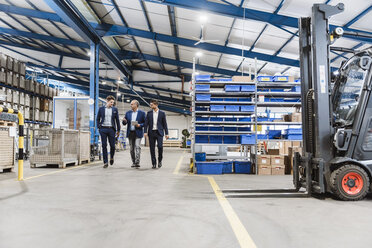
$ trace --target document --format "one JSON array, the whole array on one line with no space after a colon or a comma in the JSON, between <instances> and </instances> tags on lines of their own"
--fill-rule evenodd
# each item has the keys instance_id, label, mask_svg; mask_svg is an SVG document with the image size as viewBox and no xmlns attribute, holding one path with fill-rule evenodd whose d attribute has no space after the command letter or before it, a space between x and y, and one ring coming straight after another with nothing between
<instances>
[{"instance_id":1,"label":"document","mask_svg":"<svg viewBox=\"0 0 372 248\"><path fill-rule=\"evenodd\" d=\"M136 126L138 123L138 121L131 121L131 125L134 126Z\"/></svg>"}]
</instances>

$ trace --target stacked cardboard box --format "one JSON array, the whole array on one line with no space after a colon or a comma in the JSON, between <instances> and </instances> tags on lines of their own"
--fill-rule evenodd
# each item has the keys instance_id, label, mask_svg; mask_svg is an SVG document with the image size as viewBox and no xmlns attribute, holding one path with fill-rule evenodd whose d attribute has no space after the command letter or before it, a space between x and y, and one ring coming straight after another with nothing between
<instances>
[{"instance_id":1,"label":"stacked cardboard box","mask_svg":"<svg viewBox=\"0 0 372 248\"><path fill-rule=\"evenodd\" d=\"M291 174L293 166L293 157L295 152L299 152L302 153L302 141L269 141L267 144L267 149L259 155L257 157L257 171L259 175L278 175Z\"/></svg>"}]
</instances>

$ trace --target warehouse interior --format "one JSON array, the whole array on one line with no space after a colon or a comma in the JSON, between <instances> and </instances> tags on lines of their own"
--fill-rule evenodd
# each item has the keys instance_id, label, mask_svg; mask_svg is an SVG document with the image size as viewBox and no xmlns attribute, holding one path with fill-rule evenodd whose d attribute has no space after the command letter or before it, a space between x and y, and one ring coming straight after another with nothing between
<instances>
[{"instance_id":1,"label":"warehouse interior","mask_svg":"<svg viewBox=\"0 0 372 248\"><path fill-rule=\"evenodd\" d=\"M371 225L369 205L372 198L372 27L372 2L364 0L138 0L0 0L0 212L0 247L236 247L349 247L355 245L367 248L372 241L368 231Z\"/></svg>"}]
</instances>

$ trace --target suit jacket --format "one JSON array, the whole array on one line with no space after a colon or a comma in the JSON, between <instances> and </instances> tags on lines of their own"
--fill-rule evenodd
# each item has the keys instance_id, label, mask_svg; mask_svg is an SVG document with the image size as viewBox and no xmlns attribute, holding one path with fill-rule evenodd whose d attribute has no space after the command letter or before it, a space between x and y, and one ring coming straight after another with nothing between
<instances>
[{"instance_id":1,"label":"suit jacket","mask_svg":"<svg viewBox=\"0 0 372 248\"><path fill-rule=\"evenodd\" d=\"M141 110L137 110L137 118L133 121L137 121L140 126L141 127L135 127L135 131L138 138L142 138L144 134L143 129L143 128L145 124L146 114L145 112ZM131 128L132 115L133 111L131 110L127 112L126 111L125 118L128 121L124 121L124 119L122 123L124 125L127 125L127 137L129 137L129 134L131 130L130 128Z\"/></svg>"},{"instance_id":2,"label":"suit jacket","mask_svg":"<svg viewBox=\"0 0 372 248\"><path fill-rule=\"evenodd\" d=\"M112 107L112 113L111 124L115 131L119 132L120 130L120 123L118 110L116 107ZM101 128L104 122L105 118L105 106L103 106L99 108L96 121L97 121L97 127L100 128Z\"/></svg>"},{"instance_id":3,"label":"suit jacket","mask_svg":"<svg viewBox=\"0 0 372 248\"><path fill-rule=\"evenodd\" d=\"M168 135L168 129L165 112L164 112L160 110L159 111L157 123L157 129L160 135L161 136ZM152 130L153 126L153 112L152 110L147 113L145 125L145 133L148 133L148 130Z\"/></svg>"}]
</instances>

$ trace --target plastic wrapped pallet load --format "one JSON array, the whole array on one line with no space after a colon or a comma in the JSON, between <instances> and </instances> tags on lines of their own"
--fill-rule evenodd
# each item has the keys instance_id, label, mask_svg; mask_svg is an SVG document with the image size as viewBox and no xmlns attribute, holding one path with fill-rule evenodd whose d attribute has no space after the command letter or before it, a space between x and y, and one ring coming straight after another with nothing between
<instances>
[{"instance_id":1,"label":"plastic wrapped pallet load","mask_svg":"<svg viewBox=\"0 0 372 248\"><path fill-rule=\"evenodd\" d=\"M79 131L79 154L78 158L79 164L86 163L88 163L90 160L90 132L88 131Z\"/></svg>"},{"instance_id":2,"label":"plastic wrapped pallet load","mask_svg":"<svg viewBox=\"0 0 372 248\"><path fill-rule=\"evenodd\" d=\"M15 157L14 150L14 137L10 137L9 134L9 128L7 127L0 127L0 141L1 139L0 146L0 155L1 153L0 160L0 172L2 172L8 170L12 170L14 167L14 161Z\"/></svg>"}]
</instances>

